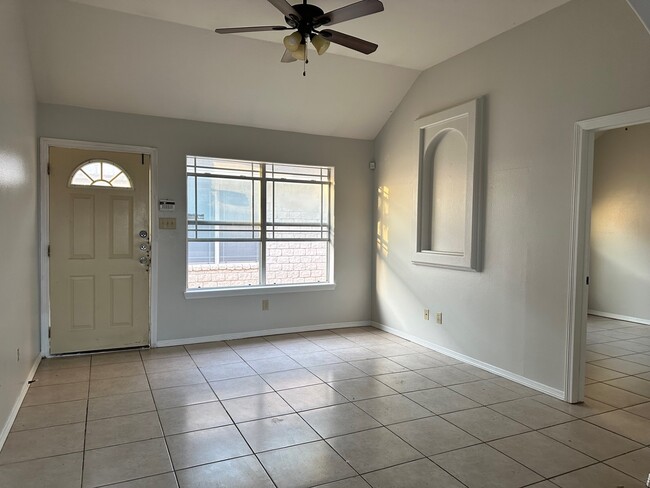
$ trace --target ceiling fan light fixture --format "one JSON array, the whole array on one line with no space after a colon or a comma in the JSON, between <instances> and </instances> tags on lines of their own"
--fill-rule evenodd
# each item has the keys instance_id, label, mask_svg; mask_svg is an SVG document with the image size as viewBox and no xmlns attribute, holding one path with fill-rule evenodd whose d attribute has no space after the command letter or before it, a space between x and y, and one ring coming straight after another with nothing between
<instances>
[{"instance_id":1,"label":"ceiling fan light fixture","mask_svg":"<svg viewBox=\"0 0 650 488\"><path fill-rule=\"evenodd\" d=\"M331 43L321 35L317 35L312 38L311 42L319 56L320 55L324 54L328 49Z\"/></svg>"},{"instance_id":2,"label":"ceiling fan light fixture","mask_svg":"<svg viewBox=\"0 0 650 488\"><path fill-rule=\"evenodd\" d=\"M283 42L286 49L293 53L299 50L302 44L303 40L302 34L297 31L289 35L284 38Z\"/></svg>"},{"instance_id":3,"label":"ceiling fan light fixture","mask_svg":"<svg viewBox=\"0 0 650 488\"><path fill-rule=\"evenodd\" d=\"M296 60L303 61L306 59L306 44L300 44L298 48L296 50L292 51L291 50L291 54Z\"/></svg>"}]
</instances>

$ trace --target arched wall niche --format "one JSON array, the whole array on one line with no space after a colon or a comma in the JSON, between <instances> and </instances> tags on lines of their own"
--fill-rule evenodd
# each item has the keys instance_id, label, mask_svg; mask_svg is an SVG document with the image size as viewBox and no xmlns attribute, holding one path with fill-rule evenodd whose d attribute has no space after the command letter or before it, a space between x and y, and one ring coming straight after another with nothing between
<instances>
[{"instance_id":1,"label":"arched wall niche","mask_svg":"<svg viewBox=\"0 0 650 488\"><path fill-rule=\"evenodd\" d=\"M419 158L418 185L416 212L415 252L413 258L414 264L480 271L479 235L481 159L480 129L479 124L482 105L480 98L465 104L418 120Z\"/></svg>"},{"instance_id":2,"label":"arched wall niche","mask_svg":"<svg viewBox=\"0 0 650 488\"><path fill-rule=\"evenodd\" d=\"M466 207L467 153L467 145L466 132L455 128L448 128L438 133L430 143L426 151L423 163L423 210L422 223L423 227L421 248L441 252L464 253L464 236Z\"/></svg>"}]
</instances>

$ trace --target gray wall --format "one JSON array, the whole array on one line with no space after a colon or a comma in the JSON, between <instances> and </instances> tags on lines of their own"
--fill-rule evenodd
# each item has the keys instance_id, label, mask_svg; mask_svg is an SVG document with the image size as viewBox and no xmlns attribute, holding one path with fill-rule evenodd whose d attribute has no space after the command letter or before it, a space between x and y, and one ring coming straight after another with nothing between
<instances>
[{"instance_id":1,"label":"gray wall","mask_svg":"<svg viewBox=\"0 0 650 488\"><path fill-rule=\"evenodd\" d=\"M580 120L650 105L650 37L625 0L575 0L428 70L421 75L376 139L377 187L389 189L388 210L377 216L388 229L387 252L376 252L373 320L559 390L564 390L574 122ZM479 274L412 265L410 260L414 245L414 228L417 158L416 119L484 95L487 99L485 122L486 133L484 270ZM444 314L444 326L423 320L423 307Z\"/></svg>"},{"instance_id":2,"label":"gray wall","mask_svg":"<svg viewBox=\"0 0 650 488\"><path fill-rule=\"evenodd\" d=\"M628 317L650 323L650 123L636 126L607 131L595 143L591 232L589 311Z\"/></svg>"},{"instance_id":3,"label":"gray wall","mask_svg":"<svg viewBox=\"0 0 650 488\"><path fill-rule=\"evenodd\" d=\"M176 199L177 230L159 231L158 318L158 340L204 337L214 335L343 322L369 321L371 288L370 282L371 264L368 248L371 237L372 174L368 168L372 155L372 142L214 124L41 104L39 108L39 136L157 147L159 151L158 191L161 198ZM270 295L270 311L261 312L261 296L249 296L186 300L183 294L185 287L185 233L184 229L186 206L185 159L188 154L250 160L306 164L331 165L335 167L335 291L325 291Z\"/></svg>"},{"instance_id":4,"label":"gray wall","mask_svg":"<svg viewBox=\"0 0 650 488\"><path fill-rule=\"evenodd\" d=\"M0 436L16 400L27 380L31 368L39 353L38 312L38 261L36 149L36 104L19 0L0 1L0 227L0 334ZM17 360L17 349L20 349L20 361Z\"/></svg>"}]
</instances>

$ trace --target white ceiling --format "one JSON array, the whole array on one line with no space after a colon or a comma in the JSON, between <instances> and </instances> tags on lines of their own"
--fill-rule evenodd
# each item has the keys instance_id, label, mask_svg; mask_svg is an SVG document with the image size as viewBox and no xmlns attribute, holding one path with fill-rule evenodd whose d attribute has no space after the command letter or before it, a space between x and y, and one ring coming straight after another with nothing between
<instances>
[{"instance_id":1,"label":"white ceiling","mask_svg":"<svg viewBox=\"0 0 650 488\"><path fill-rule=\"evenodd\" d=\"M306 79L302 77L302 63L281 64L283 32L272 32L254 36L218 35L211 31L216 27L282 24L282 15L265 0L25 0L26 23L38 101L108 110L363 139L374 138L421 71L568 1L558 0L384 0L385 12L337 25L335 29L379 43L379 51L368 57L334 45L325 56L312 58ZM350 3L354 0L321 0L316 3L327 11Z\"/></svg>"}]
</instances>

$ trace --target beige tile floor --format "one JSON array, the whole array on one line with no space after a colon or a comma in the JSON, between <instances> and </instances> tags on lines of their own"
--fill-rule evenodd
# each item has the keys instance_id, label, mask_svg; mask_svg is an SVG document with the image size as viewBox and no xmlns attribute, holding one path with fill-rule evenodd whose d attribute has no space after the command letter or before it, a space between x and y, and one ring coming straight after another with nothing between
<instances>
[{"instance_id":1,"label":"beige tile floor","mask_svg":"<svg viewBox=\"0 0 650 488\"><path fill-rule=\"evenodd\" d=\"M570 405L374 328L345 329L59 359L43 360L0 456L0 487L82 487L163 488L174 487L327 487L331 488L522 487L644 487L650 468L650 327L593 317L589 318L587 400L582 405Z\"/></svg>"}]
</instances>

